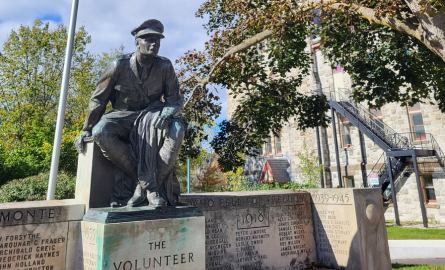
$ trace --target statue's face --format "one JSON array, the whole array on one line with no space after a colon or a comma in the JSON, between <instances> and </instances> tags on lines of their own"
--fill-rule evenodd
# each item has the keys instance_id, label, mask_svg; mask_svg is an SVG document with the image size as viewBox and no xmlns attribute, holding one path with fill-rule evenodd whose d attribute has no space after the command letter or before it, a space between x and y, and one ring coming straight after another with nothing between
<instances>
[{"instance_id":1,"label":"statue's face","mask_svg":"<svg viewBox=\"0 0 445 270\"><path fill-rule=\"evenodd\" d=\"M138 50L142 55L153 55L153 56L157 55L160 47L160 38L156 36L152 35L144 35L137 38L135 43Z\"/></svg>"}]
</instances>

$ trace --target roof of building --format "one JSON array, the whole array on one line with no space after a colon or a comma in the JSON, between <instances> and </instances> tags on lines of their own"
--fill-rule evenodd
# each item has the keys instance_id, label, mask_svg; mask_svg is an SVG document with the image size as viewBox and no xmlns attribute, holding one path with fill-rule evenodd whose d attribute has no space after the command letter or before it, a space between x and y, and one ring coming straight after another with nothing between
<instances>
[{"instance_id":1,"label":"roof of building","mask_svg":"<svg viewBox=\"0 0 445 270\"><path fill-rule=\"evenodd\" d=\"M290 165L287 159L266 159L267 164L268 163L274 179L276 181L285 183L291 181L290 177L287 171L287 170Z\"/></svg>"}]
</instances>

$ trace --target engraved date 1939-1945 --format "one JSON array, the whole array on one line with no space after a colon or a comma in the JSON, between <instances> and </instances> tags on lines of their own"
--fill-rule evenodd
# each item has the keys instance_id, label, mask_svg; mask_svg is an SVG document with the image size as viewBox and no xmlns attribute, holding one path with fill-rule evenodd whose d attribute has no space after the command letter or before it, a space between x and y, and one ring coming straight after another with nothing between
<instances>
[{"instance_id":1,"label":"engraved date 1939-1945","mask_svg":"<svg viewBox=\"0 0 445 270\"><path fill-rule=\"evenodd\" d=\"M315 194L317 195L313 196L313 199L315 203L348 203L350 199L348 194L342 195L336 194L332 195L326 194Z\"/></svg>"}]
</instances>

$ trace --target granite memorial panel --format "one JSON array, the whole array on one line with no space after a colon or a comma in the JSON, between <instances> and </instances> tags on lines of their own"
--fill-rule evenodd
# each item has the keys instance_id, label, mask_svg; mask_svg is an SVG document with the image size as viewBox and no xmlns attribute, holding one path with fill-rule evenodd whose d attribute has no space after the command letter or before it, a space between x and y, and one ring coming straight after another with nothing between
<instances>
[{"instance_id":1,"label":"granite memorial panel","mask_svg":"<svg viewBox=\"0 0 445 270\"><path fill-rule=\"evenodd\" d=\"M392 269L390 259L381 193L380 188L353 189L348 188L344 189L313 189L309 190L312 198L312 208L314 224L314 231L318 263L328 267L355 270L381 270Z\"/></svg>"},{"instance_id":2,"label":"granite memorial panel","mask_svg":"<svg viewBox=\"0 0 445 270\"><path fill-rule=\"evenodd\" d=\"M67 269L65 263L67 251L68 231L68 222L75 220L82 220L84 213L84 205L78 201L74 200L62 200L60 201L42 201L28 202L6 203L0 204L0 269L29 270L29 269L50 270L63 270Z\"/></svg>"},{"instance_id":3,"label":"granite memorial panel","mask_svg":"<svg viewBox=\"0 0 445 270\"><path fill-rule=\"evenodd\" d=\"M181 196L182 202L199 207L205 217L205 241L206 269L211 270L234 269L301 269L310 266L316 259L311 209L310 204L310 194L306 192L278 191L255 191L253 192L231 192L187 194Z\"/></svg>"}]
</instances>

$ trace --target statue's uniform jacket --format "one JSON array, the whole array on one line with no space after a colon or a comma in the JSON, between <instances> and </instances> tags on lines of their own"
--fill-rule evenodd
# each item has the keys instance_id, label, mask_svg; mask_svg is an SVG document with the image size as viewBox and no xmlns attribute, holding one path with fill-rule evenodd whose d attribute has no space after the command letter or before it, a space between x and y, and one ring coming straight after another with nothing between
<instances>
[{"instance_id":1,"label":"statue's uniform jacket","mask_svg":"<svg viewBox=\"0 0 445 270\"><path fill-rule=\"evenodd\" d=\"M106 157L134 179L138 179L143 187L150 190L165 189L169 194L163 197L169 202L169 197L174 193L179 196L179 184L170 173L178 156L186 128L183 119L180 115L183 107L183 98L179 90L179 83L172 64L167 58L156 56L151 67L151 72L146 80L142 81L139 75L137 64L136 53L120 56L111 61L101 76L90 100L88 112L84 126L83 131L92 133L94 139ZM153 123L162 112L173 116L171 123L166 130L155 129ZM108 102L112 103L112 110L105 113ZM167 177L169 184L163 185ZM133 192L132 189L127 195Z\"/></svg>"},{"instance_id":2,"label":"statue's uniform jacket","mask_svg":"<svg viewBox=\"0 0 445 270\"><path fill-rule=\"evenodd\" d=\"M93 127L97 124L104 113L108 102L111 101L113 112L138 111L145 110L152 102L160 101L162 94L165 101L164 108L170 110L174 114L179 114L183 106L183 99L179 92L179 85L172 63L167 58L156 56L150 75L146 81L142 82L138 75L136 55L135 53L131 55L123 55L112 60L104 71L97 84L96 89L90 100L89 109L83 130L91 132ZM127 115L122 112L122 116Z\"/></svg>"}]
</instances>

